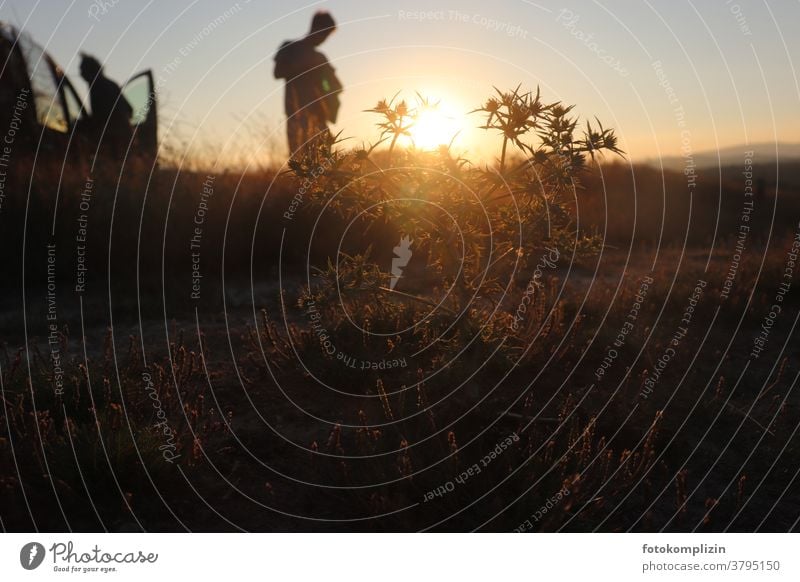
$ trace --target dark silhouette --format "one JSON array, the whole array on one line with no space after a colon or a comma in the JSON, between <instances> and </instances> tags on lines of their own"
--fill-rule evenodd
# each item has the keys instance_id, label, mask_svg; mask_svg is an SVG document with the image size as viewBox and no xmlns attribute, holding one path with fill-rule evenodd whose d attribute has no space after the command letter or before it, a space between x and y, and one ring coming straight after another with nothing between
<instances>
[{"instance_id":1,"label":"dark silhouette","mask_svg":"<svg viewBox=\"0 0 800 582\"><path fill-rule=\"evenodd\" d=\"M101 150L115 157L120 157L124 154L130 142L132 132L130 121L133 111L131 106L122 94L120 86L115 82L104 75L102 66L98 60L83 53L80 68L81 77L89 84L89 99L91 111L88 121L92 136L98 144L102 140L103 146Z\"/></svg>"},{"instance_id":2,"label":"dark silhouette","mask_svg":"<svg viewBox=\"0 0 800 582\"><path fill-rule=\"evenodd\" d=\"M327 58L317 49L336 28L335 21L329 13L321 11L314 15L308 35L301 39L284 42L276 54L274 77L286 79L285 92L285 110L287 117L287 131L290 155L297 156L303 148L314 143L319 137L328 135L328 123L336 123L339 106L339 94L342 90L342 86Z\"/></svg>"}]
</instances>

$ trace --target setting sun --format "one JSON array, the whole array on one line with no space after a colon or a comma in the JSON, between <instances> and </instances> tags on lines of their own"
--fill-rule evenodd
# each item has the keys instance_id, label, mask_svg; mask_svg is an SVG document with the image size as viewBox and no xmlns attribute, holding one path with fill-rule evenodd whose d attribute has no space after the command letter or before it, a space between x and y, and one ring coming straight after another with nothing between
<instances>
[{"instance_id":1,"label":"setting sun","mask_svg":"<svg viewBox=\"0 0 800 582\"><path fill-rule=\"evenodd\" d=\"M193 582L243 582L253 576L351 582L354 564L386 582L443 582L530 577L630 582L698 576L800 581L796 542L800 524L800 38L800 0L485 2L125 0L0 0L0 515L0 569L0 580L112 572L118 581L192 576ZM404 536L401 553L380 534L424 534Z\"/></svg>"},{"instance_id":2,"label":"setting sun","mask_svg":"<svg viewBox=\"0 0 800 582\"><path fill-rule=\"evenodd\" d=\"M464 116L451 107L440 102L421 106L417 117L409 130L411 144L420 149L431 149L443 145L448 145L464 128Z\"/></svg>"}]
</instances>

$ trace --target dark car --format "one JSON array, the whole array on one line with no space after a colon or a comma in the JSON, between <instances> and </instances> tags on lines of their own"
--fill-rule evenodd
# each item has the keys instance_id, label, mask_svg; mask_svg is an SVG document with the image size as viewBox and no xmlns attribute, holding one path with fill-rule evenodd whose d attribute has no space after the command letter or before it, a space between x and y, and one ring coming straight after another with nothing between
<instances>
[{"instance_id":1,"label":"dark car","mask_svg":"<svg viewBox=\"0 0 800 582\"><path fill-rule=\"evenodd\" d=\"M23 148L40 156L58 156L64 158L92 156L97 148L91 141L86 122L80 123L89 108L79 97L70 80L50 55L27 34L4 22L0 22L0 131L6 138L0 137L6 144L11 133L14 150ZM131 120L133 139L126 156L155 160L157 152L157 104L152 72L147 70L136 74L122 86L122 93L133 109Z\"/></svg>"}]
</instances>

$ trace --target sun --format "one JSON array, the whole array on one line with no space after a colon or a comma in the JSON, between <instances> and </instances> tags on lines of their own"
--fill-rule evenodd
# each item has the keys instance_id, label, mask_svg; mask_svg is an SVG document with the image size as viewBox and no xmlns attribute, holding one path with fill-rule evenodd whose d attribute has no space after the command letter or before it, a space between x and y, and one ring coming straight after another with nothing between
<instances>
[{"instance_id":1,"label":"sun","mask_svg":"<svg viewBox=\"0 0 800 582\"><path fill-rule=\"evenodd\" d=\"M463 116L442 102L422 104L418 110L416 118L412 126L409 130L411 144L418 149L434 149L441 145L449 145L463 129Z\"/></svg>"}]
</instances>

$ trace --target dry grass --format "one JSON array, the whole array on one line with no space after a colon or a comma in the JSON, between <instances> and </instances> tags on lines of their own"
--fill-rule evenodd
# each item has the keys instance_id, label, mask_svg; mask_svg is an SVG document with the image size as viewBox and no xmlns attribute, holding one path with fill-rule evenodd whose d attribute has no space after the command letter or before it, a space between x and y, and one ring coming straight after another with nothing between
<instances>
[{"instance_id":1,"label":"dry grass","mask_svg":"<svg viewBox=\"0 0 800 582\"><path fill-rule=\"evenodd\" d=\"M712 183L696 195L690 222L680 174L662 174L648 167L607 164L581 175L585 188L575 197L563 190L564 234L605 233L603 247L593 238L552 237L566 259L544 273L520 327L512 329L513 315L524 298L539 255L527 259L501 301L496 281L477 285L469 278L482 268L479 251L462 288L428 318L438 275L449 273L447 259L429 247L426 268L410 264L406 298L379 291L396 236L415 226L394 215L381 232L366 231L355 247L378 249L346 256L337 270L326 267L352 208L345 204L324 223L308 254L318 274L306 287L307 235L316 214L304 205L286 233L282 290L276 284L280 217L301 185L303 166L290 176L265 167L246 174L216 173L210 218L203 233L205 275L198 336L193 306L186 301L190 267L186 248L207 170L162 167L153 174L130 165L121 183L107 167L96 173L89 246L90 292L83 297L85 336L80 331L80 302L68 292L73 275L70 256L76 207L89 167L72 167L60 184L56 238L65 250L59 265L58 347L63 355L64 393L55 396L53 363L46 340L44 254L61 167L20 165L34 176L29 200L23 182L0 216L11 294L3 320L2 409L0 416L0 517L7 530L104 529L193 530L523 530L527 531L788 530L797 518L797 400L792 391L798 369L788 316L778 323L767 354L744 369L749 350L779 281L797 203L790 195L779 195L778 221L770 222L772 197L761 201L757 229L740 264L732 296L724 303L716 298L729 263L739 201L735 181ZM513 170L515 157L502 157L498 168L475 169L443 152L424 154L395 149L392 153L341 152L339 172L373 160L380 173L411 166L404 183L426 188L437 172L455 172L492 192L492 172ZM324 349L305 312L313 300L338 351L372 361L431 345L424 358L403 369L351 371ZM649 399L641 398L645 381L668 345L698 278L709 283L689 331ZM595 372L625 320L645 274L655 280L633 329L601 382ZM366 331L355 331L336 302L336 279L346 287L346 305ZM393 185L352 192L351 202L387 195ZM332 171L314 192L321 202L343 175ZM415 333L376 340L369 332L412 326ZM24 257L27 329L20 322ZM165 440L153 393L173 433ZM509 434L520 438L482 464ZM555 160L547 169L548 185L564 170ZM787 314L798 309L794 289L786 298ZM174 445L175 463L163 458L164 443ZM495 276L508 278L508 263L498 263ZM708 225L719 223L718 236L712 242ZM451 314L469 306L455 327ZM489 210L502 215L505 203L495 202ZM436 195L451 195L436 181ZM476 209L463 207L467 223ZM251 304L250 276L257 282ZM636 221L628 210L637 199ZM443 486L446 494L425 498ZM477 289L479 300L464 300Z\"/></svg>"}]
</instances>

